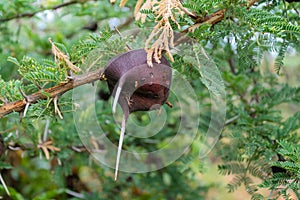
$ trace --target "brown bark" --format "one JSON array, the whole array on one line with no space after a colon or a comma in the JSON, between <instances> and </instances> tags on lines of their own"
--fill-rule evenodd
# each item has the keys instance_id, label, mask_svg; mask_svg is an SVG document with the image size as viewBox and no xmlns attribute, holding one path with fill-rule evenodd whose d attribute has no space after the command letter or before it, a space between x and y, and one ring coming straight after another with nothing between
<instances>
[{"instance_id":1,"label":"brown bark","mask_svg":"<svg viewBox=\"0 0 300 200\"><path fill-rule=\"evenodd\" d=\"M26 104L31 104L35 103L39 100L50 98L53 98L59 96L72 89L84 84L91 83L95 81L100 80L103 74L103 68L98 70L86 73L81 75L75 76L71 79L70 79L66 82L64 82L50 88L44 89L41 90L35 93L28 95L24 99L12 102L6 103L4 103L4 105L0 107L0 118L1 118L6 115L15 111L16 112L22 112L25 108Z\"/></svg>"},{"instance_id":2,"label":"brown bark","mask_svg":"<svg viewBox=\"0 0 300 200\"><path fill-rule=\"evenodd\" d=\"M184 32L182 33L188 32L192 32L197 28L203 25L204 24L209 24L213 25L221 21L222 21L225 16L226 11L227 11L226 9L222 9L215 12L210 15L207 16L202 19L197 19L195 24L190 27L187 29L181 32ZM239 6L246 6L247 8L248 9L260 0L251 0L247 3L249 4L242 4Z\"/></svg>"}]
</instances>

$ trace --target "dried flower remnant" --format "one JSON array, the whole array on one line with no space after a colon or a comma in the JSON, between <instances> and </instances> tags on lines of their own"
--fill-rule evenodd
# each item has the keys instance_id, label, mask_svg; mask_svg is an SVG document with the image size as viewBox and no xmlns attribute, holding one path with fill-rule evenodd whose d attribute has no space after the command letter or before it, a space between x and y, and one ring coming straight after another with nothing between
<instances>
[{"instance_id":1,"label":"dried flower remnant","mask_svg":"<svg viewBox=\"0 0 300 200\"><path fill-rule=\"evenodd\" d=\"M136 21L141 20L142 23L145 23L147 15L148 14L141 13L142 10L151 10L153 6L152 7L153 3L152 5L153 0L146 0L146 1L143 5L144 0L138 0L136 4L134 14Z\"/></svg>"},{"instance_id":2,"label":"dried flower remnant","mask_svg":"<svg viewBox=\"0 0 300 200\"><path fill-rule=\"evenodd\" d=\"M51 159L50 158L50 155L49 150L55 152L60 151L61 149L57 147L56 148L53 144L53 141L51 140L48 141L39 143L37 147L41 149L42 149L42 150L44 153L47 160Z\"/></svg>"},{"instance_id":3,"label":"dried flower remnant","mask_svg":"<svg viewBox=\"0 0 300 200\"><path fill-rule=\"evenodd\" d=\"M141 6L140 10L151 9L156 16L155 20L157 23L150 34L145 44L145 49L147 53L147 62L150 67L153 67L152 58L153 56L155 60L159 64L163 53L165 52L172 62L173 58L169 50L174 47L174 35L173 30L171 25L171 21L175 23L180 30L180 26L176 19L176 15L182 15L188 11L184 8L179 0L146 0L145 5ZM136 20L140 19L142 23L145 22L146 15L140 12L136 14ZM140 1L138 1L137 6L139 6ZM155 39L152 45L151 44L153 39Z\"/></svg>"},{"instance_id":4,"label":"dried flower remnant","mask_svg":"<svg viewBox=\"0 0 300 200\"><path fill-rule=\"evenodd\" d=\"M145 49L147 53L147 62L148 66L153 67L152 56L158 64L164 52L170 59L173 63L173 57L170 51L174 46L174 35L173 30L171 25L171 21L175 23L180 30L180 26L176 19L176 16L186 14L193 17L197 17L194 14L183 7L180 0L137 0L135 7L134 14L136 20L140 20L143 24L146 20L147 14L140 12L143 10L150 10L156 15L155 20L157 23L150 34L145 44ZM124 7L128 0L120 0L120 7ZM115 3L115 0L110 0L111 4Z\"/></svg>"}]
</instances>

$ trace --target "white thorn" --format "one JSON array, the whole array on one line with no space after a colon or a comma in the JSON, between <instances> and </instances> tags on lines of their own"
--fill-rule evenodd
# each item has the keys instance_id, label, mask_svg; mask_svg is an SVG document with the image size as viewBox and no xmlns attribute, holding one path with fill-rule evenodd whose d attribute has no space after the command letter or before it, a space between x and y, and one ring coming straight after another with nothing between
<instances>
[{"instance_id":1,"label":"white thorn","mask_svg":"<svg viewBox=\"0 0 300 200\"><path fill-rule=\"evenodd\" d=\"M126 126L126 118L128 117L123 116L121 130L119 141L117 156L116 163L115 173L115 177L114 180L116 181L117 179L119 164L121 154L123 139L124 139L124 135Z\"/></svg>"},{"instance_id":2,"label":"white thorn","mask_svg":"<svg viewBox=\"0 0 300 200\"><path fill-rule=\"evenodd\" d=\"M113 105L112 112L115 113L116 112L116 108L119 97L122 89L120 86L118 86L114 100Z\"/></svg>"},{"instance_id":3,"label":"white thorn","mask_svg":"<svg viewBox=\"0 0 300 200\"><path fill-rule=\"evenodd\" d=\"M25 117L27 112L30 105L31 104L27 102L25 107L23 117Z\"/></svg>"},{"instance_id":4,"label":"white thorn","mask_svg":"<svg viewBox=\"0 0 300 200\"><path fill-rule=\"evenodd\" d=\"M46 122L45 128L43 136L43 142L46 142L48 134L50 121L51 120L47 119Z\"/></svg>"},{"instance_id":5,"label":"white thorn","mask_svg":"<svg viewBox=\"0 0 300 200\"><path fill-rule=\"evenodd\" d=\"M57 113L59 115L60 119L63 119L63 117L59 109L58 104L58 96L55 96L53 101L54 103L54 109L55 113Z\"/></svg>"},{"instance_id":6,"label":"white thorn","mask_svg":"<svg viewBox=\"0 0 300 200\"><path fill-rule=\"evenodd\" d=\"M10 193L5 183L4 178L3 180L1 173L0 176L0 180L8 196L10 196Z\"/></svg>"}]
</instances>

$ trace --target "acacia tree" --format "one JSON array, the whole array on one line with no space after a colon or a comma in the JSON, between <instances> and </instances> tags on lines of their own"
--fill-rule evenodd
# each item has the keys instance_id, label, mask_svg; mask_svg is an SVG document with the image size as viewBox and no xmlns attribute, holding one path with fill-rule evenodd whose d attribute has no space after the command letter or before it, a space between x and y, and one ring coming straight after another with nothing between
<instances>
[{"instance_id":1,"label":"acacia tree","mask_svg":"<svg viewBox=\"0 0 300 200\"><path fill-rule=\"evenodd\" d=\"M218 181L206 183L201 174L205 174L205 167L217 167L221 175L230 175L231 180L227 181L227 189L232 193L242 185L252 199L300 198L300 159L299 135L300 117L299 111L300 91L297 82L299 63L299 17L300 3L291 1L252 1L154 0L91 1L87 0L61 1L45 1L17 0L0 2L0 29L1 33L0 64L1 68L0 121L2 139L1 144L1 193L13 199L48 199L53 198L68 199L206 199L211 197L209 192L215 189L222 189ZM184 75L192 85L200 102L201 113L197 136L187 152L178 160L167 167L160 170L141 174L122 174L117 182L113 182L113 171L107 167L100 166L92 160L90 155L78 136L73 114L76 110L70 91L77 87L103 79L103 68L109 59L131 48L146 48L148 66L153 65L152 56L157 63L164 53L171 63L173 69ZM180 44L179 35L184 35L203 47L216 64L224 81L227 97L226 122L218 143L209 156L213 161L198 160L199 147L208 128L211 115L209 90L214 90L207 81L217 82L215 76L206 77L194 67L193 57L175 54L173 50ZM129 137L123 147L127 150L145 152L154 150L164 145L178 128L174 115L170 114L167 125L160 134L147 141ZM111 141L118 143L118 127L113 121L109 104L104 102L110 97L106 85L99 83L99 99L95 102L97 119ZM138 27L145 32L145 37L139 40L123 35L125 31ZM136 121L142 125L149 123L149 116L143 112L133 115ZM227 196L223 192L212 196ZM170 109L168 113L175 112Z\"/></svg>"}]
</instances>

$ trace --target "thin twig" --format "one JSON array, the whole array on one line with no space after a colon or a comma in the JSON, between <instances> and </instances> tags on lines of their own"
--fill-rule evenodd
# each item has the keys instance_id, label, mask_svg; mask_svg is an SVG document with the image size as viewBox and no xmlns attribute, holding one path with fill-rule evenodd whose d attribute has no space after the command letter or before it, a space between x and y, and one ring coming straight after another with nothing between
<instances>
[{"instance_id":1,"label":"thin twig","mask_svg":"<svg viewBox=\"0 0 300 200\"><path fill-rule=\"evenodd\" d=\"M20 121L22 120L22 116L23 117L25 117L27 112L30 105L30 99L24 92L20 87L19 90L21 94L24 98L26 102L25 108L23 114L23 115L24 116L20 115L21 120Z\"/></svg>"},{"instance_id":2,"label":"thin twig","mask_svg":"<svg viewBox=\"0 0 300 200\"><path fill-rule=\"evenodd\" d=\"M124 23L121 24L116 27L119 31L120 30L127 27L129 25L134 21L134 17L132 16L131 16L127 18Z\"/></svg>"},{"instance_id":3,"label":"thin twig","mask_svg":"<svg viewBox=\"0 0 300 200\"><path fill-rule=\"evenodd\" d=\"M237 115L233 117L227 120L226 119L225 126L230 124L236 120L241 116L239 115Z\"/></svg>"},{"instance_id":4,"label":"thin twig","mask_svg":"<svg viewBox=\"0 0 300 200\"><path fill-rule=\"evenodd\" d=\"M45 8L40 10L29 13L23 13L19 14L9 17L1 19L0 18L0 23L2 22L6 22L12 20L22 18L30 18L41 12L45 11L46 10L56 10L60 8L68 6L74 4L79 4L79 3L81 4L89 1L87 0L88 1L73 0L71 1L60 4L54 6L49 8Z\"/></svg>"},{"instance_id":5,"label":"thin twig","mask_svg":"<svg viewBox=\"0 0 300 200\"><path fill-rule=\"evenodd\" d=\"M113 27L115 28L115 30L120 37L120 38L124 38L123 37L121 33L117 27ZM131 51L132 49L127 43L126 45L126 49L124 50L128 51Z\"/></svg>"},{"instance_id":6,"label":"thin twig","mask_svg":"<svg viewBox=\"0 0 300 200\"><path fill-rule=\"evenodd\" d=\"M80 193L75 192L69 189L66 189L66 193L70 195L80 199L84 199L84 195Z\"/></svg>"},{"instance_id":7,"label":"thin twig","mask_svg":"<svg viewBox=\"0 0 300 200\"><path fill-rule=\"evenodd\" d=\"M50 98L54 98L55 96L59 96L72 89L84 84L91 83L100 79L103 75L103 69L99 69L88 73L76 76L74 76L74 79L67 82L64 82L57 85L53 87L38 91L38 92L28 95L27 94L27 98L31 100L30 101L31 104L35 103L39 100ZM6 115L15 111L16 112L23 112L27 103L26 99L22 99L24 100L20 100L8 103L0 107L0 118L1 118ZM44 94L46 93L47 95Z\"/></svg>"},{"instance_id":8,"label":"thin twig","mask_svg":"<svg viewBox=\"0 0 300 200\"><path fill-rule=\"evenodd\" d=\"M230 67L231 72L235 75L236 75L236 72L234 62L233 56L230 56L229 60L228 58L228 62Z\"/></svg>"},{"instance_id":9,"label":"thin twig","mask_svg":"<svg viewBox=\"0 0 300 200\"><path fill-rule=\"evenodd\" d=\"M219 10L201 19L199 16L197 21L196 19L196 23L194 24L190 27L182 31L183 33L195 31L194 30L197 28L205 24L209 24L213 25L221 21L222 21L225 16L226 9L221 9L223 10ZM251 0L247 5L241 4L241 6L246 6L248 10L251 6L252 6L257 2L260 0Z\"/></svg>"},{"instance_id":10,"label":"thin twig","mask_svg":"<svg viewBox=\"0 0 300 200\"><path fill-rule=\"evenodd\" d=\"M291 4L293 9L297 14L300 18L300 14L298 10L295 6L295 4Z\"/></svg>"}]
</instances>

